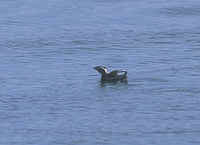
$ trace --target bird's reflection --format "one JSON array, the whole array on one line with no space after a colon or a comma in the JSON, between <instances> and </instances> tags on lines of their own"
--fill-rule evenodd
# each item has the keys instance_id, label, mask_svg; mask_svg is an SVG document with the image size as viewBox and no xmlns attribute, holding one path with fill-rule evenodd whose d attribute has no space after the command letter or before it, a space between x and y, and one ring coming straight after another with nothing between
<instances>
[{"instance_id":1,"label":"bird's reflection","mask_svg":"<svg viewBox=\"0 0 200 145\"><path fill-rule=\"evenodd\" d=\"M102 81L101 79L100 84L101 85L99 86L104 87L108 85L110 86L119 84L123 85L127 85L128 84L128 80L126 78L125 80L119 81Z\"/></svg>"}]
</instances>

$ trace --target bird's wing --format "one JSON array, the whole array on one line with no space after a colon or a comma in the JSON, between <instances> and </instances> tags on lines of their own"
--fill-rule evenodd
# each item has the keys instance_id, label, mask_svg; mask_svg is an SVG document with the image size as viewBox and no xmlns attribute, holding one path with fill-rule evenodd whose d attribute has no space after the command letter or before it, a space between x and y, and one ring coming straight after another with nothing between
<instances>
[{"instance_id":1,"label":"bird's wing","mask_svg":"<svg viewBox=\"0 0 200 145\"><path fill-rule=\"evenodd\" d=\"M112 71L108 74L112 77L113 77L121 75L126 75L127 73L127 71L121 70L116 70Z\"/></svg>"},{"instance_id":2,"label":"bird's wing","mask_svg":"<svg viewBox=\"0 0 200 145\"><path fill-rule=\"evenodd\" d=\"M119 71L117 70L113 70L115 71L112 71L108 74L112 77L118 76L117 75Z\"/></svg>"}]
</instances>

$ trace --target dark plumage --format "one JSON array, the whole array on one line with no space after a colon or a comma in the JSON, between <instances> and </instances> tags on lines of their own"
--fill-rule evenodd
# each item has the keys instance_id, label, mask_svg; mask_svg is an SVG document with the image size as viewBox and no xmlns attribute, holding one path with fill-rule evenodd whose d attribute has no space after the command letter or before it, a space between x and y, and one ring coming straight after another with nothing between
<instances>
[{"instance_id":1,"label":"dark plumage","mask_svg":"<svg viewBox=\"0 0 200 145\"><path fill-rule=\"evenodd\" d=\"M120 81L125 81L127 78L127 71L121 70L114 70L110 72L108 72L107 68L103 66L97 66L93 68L98 71L102 76L101 77L101 81L107 81L111 82Z\"/></svg>"}]
</instances>

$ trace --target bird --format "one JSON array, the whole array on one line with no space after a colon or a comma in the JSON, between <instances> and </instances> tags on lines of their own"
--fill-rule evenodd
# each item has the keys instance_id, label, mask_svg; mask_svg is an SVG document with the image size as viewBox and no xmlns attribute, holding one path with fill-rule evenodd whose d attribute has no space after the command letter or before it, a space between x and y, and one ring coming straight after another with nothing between
<instances>
[{"instance_id":1,"label":"bird","mask_svg":"<svg viewBox=\"0 0 200 145\"><path fill-rule=\"evenodd\" d=\"M110 72L108 70L105 66L98 66L94 67L95 70L101 74L101 81L104 82L115 82L120 81L122 82L127 80L127 71L123 70L114 70Z\"/></svg>"}]
</instances>

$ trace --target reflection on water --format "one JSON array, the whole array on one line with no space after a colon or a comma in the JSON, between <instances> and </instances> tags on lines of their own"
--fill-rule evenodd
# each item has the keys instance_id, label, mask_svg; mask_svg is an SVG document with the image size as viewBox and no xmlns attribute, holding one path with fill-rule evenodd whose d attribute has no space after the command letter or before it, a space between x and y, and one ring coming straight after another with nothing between
<instances>
[{"instance_id":1,"label":"reflection on water","mask_svg":"<svg viewBox=\"0 0 200 145\"><path fill-rule=\"evenodd\" d=\"M200 33L199 9L200 3L194 0L188 1L176 1L166 3L155 0L134 2L129 0L121 1L94 1L88 0L80 2L60 0L59 2L54 0L36 1L15 0L17 1L0 1L0 37L1 57L0 70L0 145L25 145L30 144L45 145L82 144L80 145L109 144L115 145L128 144L153 145L158 144L199 145L200 119L199 115L200 75L199 59ZM128 71L128 80L124 82L101 82L92 66L103 65L113 68L120 68Z\"/></svg>"},{"instance_id":2,"label":"reflection on water","mask_svg":"<svg viewBox=\"0 0 200 145\"><path fill-rule=\"evenodd\" d=\"M110 82L104 81L100 81L99 83L101 87L112 86L116 87L118 85L128 85L128 80L125 80L121 81L114 81Z\"/></svg>"}]
</instances>

